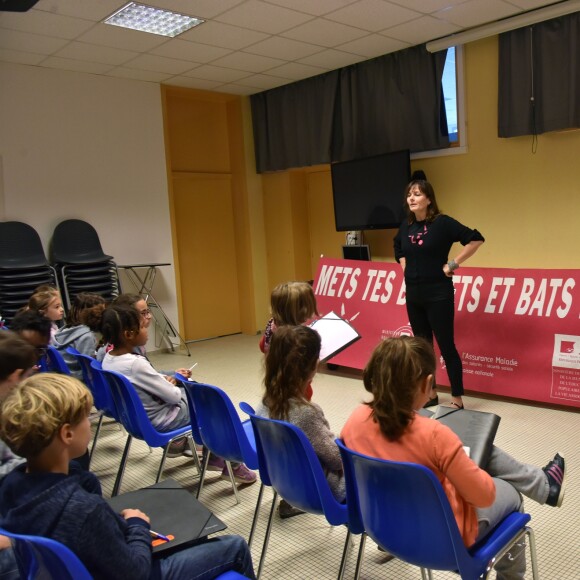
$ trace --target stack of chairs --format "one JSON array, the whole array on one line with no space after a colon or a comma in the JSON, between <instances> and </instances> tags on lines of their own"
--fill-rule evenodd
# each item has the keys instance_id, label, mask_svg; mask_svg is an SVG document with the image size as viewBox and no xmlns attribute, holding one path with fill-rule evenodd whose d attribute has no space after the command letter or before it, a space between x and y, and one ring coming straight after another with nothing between
<instances>
[{"instance_id":1,"label":"stack of chairs","mask_svg":"<svg viewBox=\"0 0 580 580\"><path fill-rule=\"evenodd\" d=\"M36 288L41 285L56 285L55 273L48 262L39 236L35 229L29 225L18 221L0 222L0 314L5 322L9 326L15 314L21 307L25 306Z\"/></svg>"},{"instance_id":2,"label":"stack of chairs","mask_svg":"<svg viewBox=\"0 0 580 580\"><path fill-rule=\"evenodd\" d=\"M69 309L76 295L83 292L88 292L101 295L105 300L110 301L119 295L120 287L117 267L112 257L104 253L97 233L93 226L86 222L78 219L70 219L62 222L56 226L52 237L50 253L52 264L56 271L59 285L63 294L64 308Z\"/></svg>"}]
</instances>

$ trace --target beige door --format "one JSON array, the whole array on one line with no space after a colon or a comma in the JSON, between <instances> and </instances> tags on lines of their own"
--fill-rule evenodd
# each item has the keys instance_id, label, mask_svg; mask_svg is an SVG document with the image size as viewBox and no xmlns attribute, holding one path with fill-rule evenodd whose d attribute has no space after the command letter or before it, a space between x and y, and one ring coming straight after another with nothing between
<instances>
[{"instance_id":1,"label":"beige door","mask_svg":"<svg viewBox=\"0 0 580 580\"><path fill-rule=\"evenodd\" d=\"M230 174L173 173L173 192L175 225L180 274L185 339L192 340L241 332L238 292L231 179Z\"/></svg>"}]
</instances>

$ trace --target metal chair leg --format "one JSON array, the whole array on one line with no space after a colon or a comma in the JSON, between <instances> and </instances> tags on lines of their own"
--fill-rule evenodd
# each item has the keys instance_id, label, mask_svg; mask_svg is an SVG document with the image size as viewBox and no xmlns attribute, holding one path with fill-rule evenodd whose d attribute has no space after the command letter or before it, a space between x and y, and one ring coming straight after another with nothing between
<instances>
[{"instance_id":1,"label":"metal chair leg","mask_svg":"<svg viewBox=\"0 0 580 580\"><path fill-rule=\"evenodd\" d=\"M251 548L253 538L257 524L259 512L261 507L261 502L263 494L264 489L264 485L265 484L261 483L259 493L253 518L252 524L248 541L249 548Z\"/></svg>"},{"instance_id":2,"label":"metal chair leg","mask_svg":"<svg viewBox=\"0 0 580 580\"><path fill-rule=\"evenodd\" d=\"M157 474L156 478L155 483L158 483L162 475L167 456L168 450L169 450L169 446L171 442L170 442L164 446L163 451L163 452L160 464Z\"/></svg>"},{"instance_id":3,"label":"metal chair leg","mask_svg":"<svg viewBox=\"0 0 580 580\"><path fill-rule=\"evenodd\" d=\"M361 573L364 556L364 552L366 541L367 536L366 532L361 533L361 538L359 548L359 552L356 565L355 572L354 580L359 580L360 574Z\"/></svg>"},{"instance_id":4,"label":"metal chair leg","mask_svg":"<svg viewBox=\"0 0 580 580\"><path fill-rule=\"evenodd\" d=\"M112 497L118 495L122 480L132 440L132 436L128 435L126 443L121 460L120 466L117 475L113 489L112 493Z\"/></svg>"},{"instance_id":5,"label":"metal chair leg","mask_svg":"<svg viewBox=\"0 0 580 580\"><path fill-rule=\"evenodd\" d=\"M208 451L206 447L206 451L200 476L200 480L198 488L196 495L196 499L199 499L200 494L203 487L204 480L206 472L210 454L209 449Z\"/></svg>"},{"instance_id":6,"label":"metal chair leg","mask_svg":"<svg viewBox=\"0 0 580 580\"><path fill-rule=\"evenodd\" d=\"M339 570L338 580L343 580L344 572L346 567L346 563L350 549L351 532L347 527L347 533Z\"/></svg>"},{"instance_id":7,"label":"metal chair leg","mask_svg":"<svg viewBox=\"0 0 580 580\"><path fill-rule=\"evenodd\" d=\"M264 542L261 555L257 574L256 576L257 580L260 580L261 575L265 559L265 557L270 537L271 529L278 493L274 489L274 494L265 535Z\"/></svg>"},{"instance_id":8,"label":"metal chair leg","mask_svg":"<svg viewBox=\"0 0 580 580\"><path fill-rule=\"evenodd\" d=\"M89 467L95 449L98 437L99 436L104 414L101 412L97 425L90 452L89 457Z\"/></svg>"},{"instance_id":9,"label":"metal chair leg","mask_svg":"<svg viewBox=\"0 0 580 580\"><path fill-rule=\"evenodd\" d=\"M534 533L532 529L526 526L525 530L528 537L528 542L530 550L530 554L532 569L532 576L534 580L539 580L539 572L537 560L537 554L535 541L535 537Z\"/></svg>"},{"instance_id":10,"label":"metal chair leg","mask_svg":"<svg viewBox=\"0 0 580 580\"><path fill-rule=\"evenodd\" d=\"M225 462L227 471L231 482L237 504L241 503L240 502L238 494L237 486L235 481L233 473L233 469L230 462L226 460Z\"/></svg>"}]
</instances>

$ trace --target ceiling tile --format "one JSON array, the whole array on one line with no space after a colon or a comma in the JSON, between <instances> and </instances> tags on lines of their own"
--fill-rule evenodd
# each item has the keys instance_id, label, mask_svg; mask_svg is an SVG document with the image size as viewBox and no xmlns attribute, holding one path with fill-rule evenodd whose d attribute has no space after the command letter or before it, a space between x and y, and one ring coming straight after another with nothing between
<instances>
[{"instance_id":1,"label":"ceiling tile","mask_svg":"<svg viewBox=\"0 0 580 580\"><path fill-rule=\"evenodd\" d=\"M523 10L530 10L545 6L554 3L552 0L509 0L509 3L515 5L519 7Z\"/></svg>"},{"instance_id":2,"label":"ceiling tile","mask_svg":"<svg viewBox=\"0 0 580 580\"><path fill-rule=\"evenodd\" d=\"M250 72L259 73L280 65L284 64L283 60L257 55L252 55L247 53L237 52L218 59L212 63L217 66L221 66Z\"/></svg>"},{"instance_id":3,"label":"ceiling tile","mask_svg":"<svg viewBox=\"0 0 580 580\"><path fill-rule=\"evenodd\" d=\"M425 16L415 20L390 28L380 32L384 35L404 42L408 42L412 45L424 43L430 40L452 34L461 30L460 27L450 22L441 20L429 16Z\"/></svg>"},{"instance_id":4,"label":"ceiling tile","mask_svg":"<svg viewBox=\"0 0 580 580\"><path fill-rule=\"evenodd\" d=\"M219 92L241 95L249 95L261 92L260 89L256 89L255 87L250 87L238 84L231 83L229 84L222 85L216 90Z\"/></svg>"},{"instance_id":5,"label":"ceiling tile","mask_svg":"<svg viewBox=\"0 0 580 580\"><path fill-rule=\"evenodd\" d=\"M312 19L312 16L255 0L247 0L246 2L215 18L218 21L233 24L243 27L271 34L277 34Z\"/></svg>"},{"instance_id":6,"label":"ceiling tile","mask_svg":"<svg viewBox=\"0 0 580 580\"><path fill-rule=\"evenodd\" d=\"M314 55L302 59L298 62L309 65L324 68L328 70L332 70L351 65L361 60L361 56L338 50L332 49L328 49Z\"/></svg>"},{"instance_id":7,"label":"ceiling tile","mask_svg":"<svg viewBox=\"0 0 580 580\"><path fill-rule=\"evenodd\" d=\"M320 16L341 8L349 4L356 2L358 0L273 0L267 0L269 3L288 8L316 16Z\"/></svg>"},{"instance_id":8,"label":"ceiling tile","mask_svg":"<svg viewBox=\"0 0 580 580\"><path fill-rule=\"evenodd\" d=\"M167 57L193 61L199 63L203 63L211 61L230 53L232 50L178 39L172 39L164 44L150 51L150 53Z\"/></svg>"},{"instance_id":9,"label":"ceiling tile","mask_svg":"<svg viewBox=\"0 0 580 580\"><path fill-rule=\"evenodd\" d=\"M449 21L464 28L477 26L506 17L521 12L518 8L500 0L486 0L484 3L479 0L468 0L467 2L444 10L438 11L432 15L439 19Z\"/></svg>"},{"instance_id":10,"label":"ceiling tile","mask_svg":"<svg viewBox=\"0 0 580 580\"><path fill-rule=\"evenodd\" d=\"M39 54L36 54L19 51L4 49L0 49L0 61L28 65L36 65L40 63L47 56Z\"/></svg>"},{"instance_id":11,"label":"ceiling tile","mask_svg":"<svg viewBox=\"0 0 580 580\"><path fill-rule=\"evenodd\" d=\"M176 12L206 18L212 18L222 13L243 2L245 0L140 0L140 1Z\"/></svg>"},{"instance_id":12,"label":"ceiling tile","mask_svg":"<svg viewBox=\"0 0 580 580\"><path fill-rule=\"evenodd\" d=\"M292 82L290 79L285 79L278 77L267 75L259 74L257 75L252 75L243 79L244 86L253 87L261 90L265 90L277 87Z\"/></svg>"},{"instance_id":13,"label":"ceiling tile","mask_svg":"<svg viewBox=\"0 0 580 580\"><path fill-rule=\"evenodd\" d=\"M125 78L129 79L153 82L161 82L172 77L171 74L155 72L155 71L138 70L125 67L116 67L107 73L107 75L119 78Z\"/></svg>"},{"instance_id":14,"label":"ceiling tile","mask_svg":"<svg viewBox=\"0 0 580 580\"><path fill-rule=\"evenodd\" d=\"M310 77L327 72L329 71L321 68L294 62L290 62L275 68L268 71L269 75L277 76L288 79L294 80L298 80Z\"/></svg>"},{"instance_id":15,"label":"ceiling tile","mask_svg":"<svg viewBox=\"0 0 580 580\"><path fill-rule=\"evenodd\" d=\"M195 88L205 90L211 90L215 89L221 85L221 83L213 81L182 76L175 76L163 82L163 84L173 86L177 86L189 88Z\"/></svg>"},{"instance_id":16,"label":"ceiling tile","mask_svg":"<svg viewBox=\"0 0 580 580\"><path fill-rule=\"evenodd\" d=\"M101 21L126 4L128 0L100 0L96 1L90 0L39 0L33 10L43 11L49 13L75 17L96 22Z\"/></svg>"},{"instance_id":17,"label":"ceiling tile","mask_svg":"<svg viewBox=\"0 0 580 580\"><path fill-rule=\"evenodd\" d=\"M400 5L406 8L425 14L430 14L439 10L460 4L468 0L389 0L391 3ZM487 0L479 0L484 3Z\"/></svg>"},{"instance_id":18,"label":"ceiling tile","mask_svg":"<svg viewBox=\"0 0 580 580\"><path fill-rule=\"evenodd\" d=\"M141 52L150 50L167 41L167 37L157 35L144 32L121 28L116 26L102 24L98 24L90 30L76 39L79 41Z\"/></svg>"},{"instance_id":19,"label":"ceiling tile","mask_svg":"<svg viewBox=\"0 0 580 580\"><path fill-rule=\"evenodd\" d=\"M397 5L391 4L382 0L361 0L342 9L325 16L325 18L360 28L369 31L377 31L411 20L420 16L418 12L412 11Z\"/></svg>"},{"instance_id":20,"label":"ceiling tile","mask_svg":"<svg viewBox=\"0 0 580 580\"><path fill-rule=\"evenodd\" d=\"M180 39L228 48L235 50L240 49L270 37L268 34L213 21L208 21L180 35Z\"/></svg>"},{"instance_id":21,"label":"ceiling tile","mask_svg":"<svg viewBox=\"0 0 580 580\"><path fill-rule=\"evenodd\" d=\"M91 61L99 63L114 65L120 65L136 57L140 53L108 47L106 47L73 41L69 43L60 50L55 53L55 56L72 59Z\"/></svg>"},{"instance_id":22,"label":"ceiling tile","mask_svg":"<svg viewBox=\"0 0 580 580\"><path fill-rule=\"evenodd\" d=\"M0 12L0 28L5 28L60 38L73 39L93 27L95 23L91 21L46 13L33 10L25 13L7 12Z\"/></svg>"},{"instance_id":23,"label":"ceiling tile","mask_svg":"<svg viewBox=\"0 0 580 580\"><path fill-rule=\"evenodd\" d=\"M41 35L9 30L1 30L0 35L0 48L18 51L49 55L66 45L68 41L64 39L59 39Z\"/></svg>"},{"instance_id":24,"label":"ceiling tile","mask_svg":"<svg viewBox=\"0 0 580 580\"><path fill-rule=\"evenodd\" d=\"M346 43L338 47L339 49L370 58L379 56L409 47L410 45L387 37L379 34L374 34L357 40Z\"/></svg>"},{"instance_id":25,"label":"ceiling tile","mask_svg":"<svg viewBox=\"0 0 580 580\"><path fill-rule=\"evenodd\" d=\"M202 65L191 70L183 75L185 76L224 83L237 81L249 75L248 72L210 65Z\"/></svg>"},{"instance_id":26,"label":"ceiling tile","mask_svg":"<svg viewBox=\"0 0 580 580\"><path fill-rule=\"evenodd\" d=\"M328 47L333 47L339 44L365 36L367 32L359 28L355 28L344 24L323 19L318 19L306 23L285 32L281 36Z\"/></svg>"},{"instance_id":27,"label":"ceiling tile","mask_svg":"<svg viewBox=\"0 0 580 580\"><path fill-rule=\"evenodd\" d=\"M66 59L52 56L45 59L42 64L43 67L53 68L72 71L96 74L103 74L110 70L111 66L106 64L90 62L80 60Z\"/></svg>"},{"instance_id":28,"label":"ceiling tile","mask_svg":"<svg viewBox=\"0 0 580 580\"><path fill-rule=\"evenodd\" d=\"M324 49L322 47L276 36L267 39L244 49L244 52L288 60L296 60L314 54Z\"/></svg>"},{"instance_id":29,"label":"ceiling tile","mask_svg":"<svg viewBox=\"0 0 580 580\"><path fill-rule=\"evenodd\" d=\"M127 64L129 68L133 68L177 75L189 70L193 67L192 63L186 61L168 58L160 56L148 54L142 54L129 62Z\"/></svg>"}]
</instances>

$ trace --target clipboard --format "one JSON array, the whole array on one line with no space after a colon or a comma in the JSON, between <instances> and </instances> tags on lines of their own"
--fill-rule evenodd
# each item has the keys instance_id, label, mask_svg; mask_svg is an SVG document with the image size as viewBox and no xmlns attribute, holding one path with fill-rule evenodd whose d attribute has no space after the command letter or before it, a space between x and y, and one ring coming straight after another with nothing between
<instances>
[{"instance_id":1,"label":"clipboard","mask_svg":"<svg viewBox=\"0 0 580 580\"><path fill-rule=\"evenodd\" d=\"M348 322L332 311L311 323L310 327L319 333L321 340L320 362L325 362L361 338L357 330Z\"/></svg>"},{"instance_id":2,"label":"clipboard","mask_svg":"<svg viewBox=\"0 0 580 580\"><path fill-rule=\"evenodd\" d=\"M224 530L227 526L191 494L173 479L169 479L139 490L126 493L107 499L107 501L114 511L118 513L127 508L138 508L150 517L151 529L164 535L174 537L171 541L153 545L153 557L160 555L165 556L169 553L206 537L210 534Z\"/></svg>"},{"instance_id":3,"label":"clipboard","mask_svg":"<svg viewBox=\"0 0 580 580\"><path fill-rule=\"evenodd\" d=\"M440 405L434 413L424 409L419 410L419 414L437 420L450 428L461 440L468 455L480 468L485 469L489 459L501 417L496 414L465 409L455 409Z\"/></svg>"}]
</instances>

